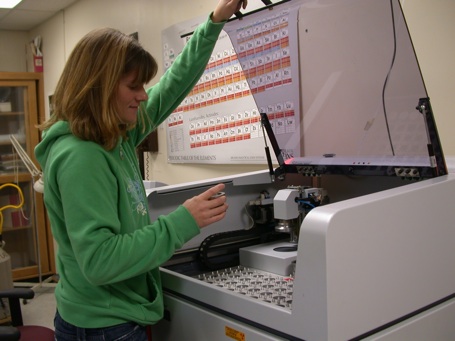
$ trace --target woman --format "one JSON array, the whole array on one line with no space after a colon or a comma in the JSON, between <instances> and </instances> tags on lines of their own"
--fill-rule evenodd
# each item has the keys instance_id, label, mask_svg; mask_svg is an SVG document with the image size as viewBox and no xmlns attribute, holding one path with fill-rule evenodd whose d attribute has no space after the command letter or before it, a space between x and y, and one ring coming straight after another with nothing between
<instances>
[{"instance_id":1,"label":"woman","mask_svg":"<svg viewBox=\"0 0 455 341\"><path fill-rule=\"evenodd\" d=\"M60 279L56 289L57 311L55 319L56 340L147 340L146 327L159 321L163 314L163 297L158 267L171 257L175 250L199 233L199 229L224 218L227 207L224 196L211 200L211 196L225 188L223 184L216 185L199 195L187 200L173 212L151 223L147 209L147 202L134 150L148 134L167 118L185 97L203 73L225 21L247 4L247 0L220 0L209 19L197 29L179 57L156 85L147 90L143 88L157 73L157 63L133 38L112 29L101 29L90 32L76 45L67 62L54 94L54 110L51 118L39 127L44 130L42 142L37 145L35 153L45 175L44 197L54 237L58 244L57 267Z\"/></svg>"}]
</instances>

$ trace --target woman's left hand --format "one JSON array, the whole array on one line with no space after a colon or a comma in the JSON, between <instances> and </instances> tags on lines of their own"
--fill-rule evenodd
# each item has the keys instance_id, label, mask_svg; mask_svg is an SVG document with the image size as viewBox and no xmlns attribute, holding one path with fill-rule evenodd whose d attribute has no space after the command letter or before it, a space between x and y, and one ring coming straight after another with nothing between
<instances>
[{"instance_id":1,"label":"woman's left hand","mask_svg":"<svg viewBox=\"0 0 455 341\"><path fill-rule=\"evenodd\" d=\"M241 8L245 9L247 6L248 0L220 0L212 15L212 21L216 23L228 20L234 13L238 12Z\"/></svg>"}]
</instances>

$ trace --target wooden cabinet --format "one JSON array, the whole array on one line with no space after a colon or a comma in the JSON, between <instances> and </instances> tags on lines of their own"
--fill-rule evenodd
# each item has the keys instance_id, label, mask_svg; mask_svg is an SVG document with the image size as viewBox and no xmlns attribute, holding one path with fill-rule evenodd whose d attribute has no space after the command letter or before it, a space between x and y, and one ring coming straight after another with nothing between
<instances>
[{"instance_id":1,"label":"wooden cabinet","mask_svg":"<svg viewBox=\"0 0 455 341\"><path fill-rule=\"evenodd\" d=\"M9 136L13 134L36 165L38 165L34 156L34 148L40 140L40 134L36 125L44 120L44 100L43 77L41 73L28 73L0 72L0 186L9 183L19 186L23 193L25 203L21 209L6 209L2 211L3 216L2 237L6 244L4 250L10 255L13 271L13 281L35 278L41 275L50 275L55 273L55 266L53 241L45 210L42 194L34 192L33 188L34 180L14 149ZM0 207L18 202L18 190L10 186L4 186L0 191Z\"/></svg>"}]
</instances>

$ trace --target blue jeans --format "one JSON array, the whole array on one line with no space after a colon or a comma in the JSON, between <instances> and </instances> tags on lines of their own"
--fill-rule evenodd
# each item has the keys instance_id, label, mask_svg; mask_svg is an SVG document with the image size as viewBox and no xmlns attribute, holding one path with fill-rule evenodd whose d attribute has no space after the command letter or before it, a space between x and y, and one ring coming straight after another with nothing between
<instances>
[{"instance_id":1,"label":"blue jeans","mask_svg":"<svg viewBox=\"0 0 455 341\"><path fill-rule=\"evenodd\" d=\"M104 328L79 328L63 320L58 312L57 312L54 319L55 333L55 340L60 341L148 341L148 335L147 337L146 327L138 325L134 323L126 323Z\"/></svg>"}]
</instances>

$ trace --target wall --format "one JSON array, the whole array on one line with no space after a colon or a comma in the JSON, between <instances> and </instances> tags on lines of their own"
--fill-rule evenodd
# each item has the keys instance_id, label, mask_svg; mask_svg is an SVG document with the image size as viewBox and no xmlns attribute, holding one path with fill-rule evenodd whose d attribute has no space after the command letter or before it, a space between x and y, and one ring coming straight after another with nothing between
<instances>
[{"instance_id":1,"label":"wall","mask_svg":"<svg viewBox=\"0 0 455 341\"><path fill-rule=\"evenodd\" d=\"M170 25L196 17L207 16L216 6L218 0L205 1L201 0L192 2L177 0L160 1L156 0L137 0L133 1L113 0L80 0L55 17L30 32L30 38L40 34L43 39L43 49L45 69L45 93L46 97L52 94L65 61L74 46L81 37L92 29L99 27L108 26L114 27L126 33L138 32L140 43L154 55L159 63L160 69L158 75L162 74L161 39L161 31ZM158 127L159 153L148 154L148 165L146 175L148 179L171 184L252 171L265 168L267 166L249 165L176 165L167 163L165 127ZM151 85L158 80L154 79ZM48 107L46 103L46 110L48 113Z\"/></svg>"},{"instance_id":2,"label":"wall","mask_svg":"<svg viewBox=\"0 0 455 341\"><path fill-rule=\"evenodd\" d=\"M192 1L176 0L133 0L129 1L119 0L80 0L42 25L29 32L29 39L40 34L43 40L45 96L52 94L65 61L72 48L83 35L94 28L105 26L114 27L126 33L138 32L140 41L157 59L160 65L159 75L162 73L161 40L161 30L171 25L195 17L207 15L216 6L217 0L196 0ZM455 31L455 24L452 19L455 12L455 0L401 0L403 8L432 104L443 146L446 155L455 155L455 139L450 132L455 122L455 115L451 115L453 90L455 86L455 69L452 64L455 59L455 45L451 42ZM165 127L161 126L158 130L160 152L150 155L146 174L149 180L155 180L170 184L197 180L262 169L267 166L241 165L215 165L167 164ZM260 2L251 0L250 3Z\"/></svg>"},{"instance_id":3,"label":"wall","mask_svg":"<svg viewBox=\"0 0 455 341\"><path fill-rule=\"evenodd\" d=\"M452 132L455 126L455 116L453 112L453 99L455 87L455 45L452 38L455 34L455 0L401 0L402 6L422 73L431 102L444 152L446 157L455 155L455 137Z\"/></svg>"},{"instance_id":4,"label":"wall","mask_svg":"<svg viewBox=\"0 0 455 341\"><path fill-rule=\"evenodd\" d=\"M0 30L0 71L15 72L25 72L27 69L26 60L26 45L28 42L28 36L27 32L15 31L8 31Z\"/></svg>"}]
</instances>

